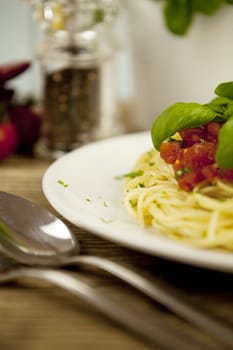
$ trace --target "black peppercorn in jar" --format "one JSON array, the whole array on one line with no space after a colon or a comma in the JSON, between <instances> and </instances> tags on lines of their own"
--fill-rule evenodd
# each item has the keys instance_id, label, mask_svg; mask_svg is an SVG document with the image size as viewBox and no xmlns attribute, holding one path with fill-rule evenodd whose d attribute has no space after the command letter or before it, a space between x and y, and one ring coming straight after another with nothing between
<instances>
[{"instance_id":1,"label":"black peppercorn in jar","mask_svg":"<svg viewBox=\"0 0 233 350\"><path fill-rule=\"evenodd\" d=\"M44 106L45 118L44 131L47 135L47 143L49 148L60 148L61 150L68 151L78 145L95 139L96 133L100 126L100 67L80 68L71 67L73 68L65 68L49 73L45 74L44 99Z\"/></svg>"}]
</instances>

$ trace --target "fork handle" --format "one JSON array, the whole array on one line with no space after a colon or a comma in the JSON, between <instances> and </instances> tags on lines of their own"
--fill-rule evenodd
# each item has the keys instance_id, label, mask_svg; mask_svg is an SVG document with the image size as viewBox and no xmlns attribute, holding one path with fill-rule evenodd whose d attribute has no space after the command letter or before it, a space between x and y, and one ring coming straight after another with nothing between
<instances>
[{"instance_id":1,"label":"fork handle","mask_svg":"<svg viewBox=\"0 0 233 350\"><path fill-rule=\"evenodd\" d=\"M5 283L23 278L34 278L47 281L69 292L75 296L79 296L81 299L90 304L114 321L125 328L153 344L155 344L165 350L172 350L176 349L183 350L199 350L201 345L192 343L188 340L178 338L175 333L161 325L156 324L156 327L150 322L143 319L138 315L125 309L99 293L92 287L67 273L51 269L40 269L20 267L0 274L0 283Z\"/></svg>"},{"instance_id":2,"label":"fork handle","mask_svg":"<svg viewBox=\"0 0 233 350\"><path fill-rule=\"evenodd\" d=\"M200 329L205 331L210 335L223 343L232 349L233 349L233 329L225 323L220 321L188 303L182 296L182 295L169 289L168 285L160 286L156 285L136 272L121 265L104 258L95 256L87 256L77 256L66 258L65 265L79 265L81 264L99 268L117 277L138 289L139 290L174 313Z\"/></svg>"}]
</instances>

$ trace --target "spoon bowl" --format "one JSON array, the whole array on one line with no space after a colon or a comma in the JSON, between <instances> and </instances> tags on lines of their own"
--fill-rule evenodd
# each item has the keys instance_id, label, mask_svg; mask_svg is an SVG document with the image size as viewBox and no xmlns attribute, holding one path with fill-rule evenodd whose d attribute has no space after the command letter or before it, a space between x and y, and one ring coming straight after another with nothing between
<instances>
[{"instance_id":1,"label":"spoon bowl","mask_svg":"<svg viewBox=\"0 0 233 350\"><path fill-rule=\"evenodd\" d=\"M71 255L78 254L80 250L78 241L66 225L57 217L47 210L35 204L30 201L10 193L0 192L0 242L7 250L7 255L11 255L15 259L24 264L33 264L46 265L54 263L58 265L57 261Z\"/></svg>"}]
</instances>

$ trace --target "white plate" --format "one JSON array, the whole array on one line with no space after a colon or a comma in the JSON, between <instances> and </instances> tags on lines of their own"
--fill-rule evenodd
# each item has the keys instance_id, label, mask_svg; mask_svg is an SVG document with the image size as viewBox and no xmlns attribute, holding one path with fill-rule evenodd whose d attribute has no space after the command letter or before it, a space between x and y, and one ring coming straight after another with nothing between
<instances>
[{"instance_id":1,"label":"white plate","mask_svg":"<svg viewBox=\"0 0 233 350\"><path fill-rule=\"evenodd\" d=\"M88 230L101 237L142 252L202 267L229 272L233 272L233 253L216 250L205 250L182 245L163 235L159 232L141 228L125 210L121 202L121 182L114 177L129 172L139 155L152 147L151 138L148 132L120 136L90 144L73 151L55 161L46 171L43 178L43 191L51 205L64 217L74 224ZM60 183L61 181L69 186L66 187Z\"/></svg>"}]
</instances>

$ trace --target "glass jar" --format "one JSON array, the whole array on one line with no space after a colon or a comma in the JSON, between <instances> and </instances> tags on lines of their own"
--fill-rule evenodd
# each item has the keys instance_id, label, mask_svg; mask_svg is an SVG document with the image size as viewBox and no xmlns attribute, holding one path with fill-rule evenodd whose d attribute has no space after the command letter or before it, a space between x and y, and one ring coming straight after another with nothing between
<instances>
[{"instance_id":1,"label":"glass jar","mask_svg":"<svg viewBox=\"0 0 233 350\"><path fill-rule=\"evenodd\" d=\"M115 54L117 47L113 34L112 26L117 13L116 1L108 0L74 0L66 1L36 1L37 7L37 15L42 26L46 32L46 36L38 51L38 58L42 67L43 81L43 98L44 120L42 127L42 137L36 148L37 153L43 156L57 158L62 154L88 142L98 140L119 133L121 128L118 118L115 79Z\"/></svg>"}]
</instances>

